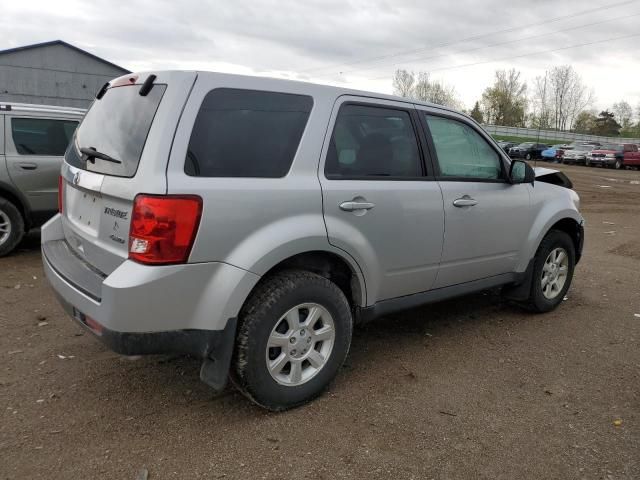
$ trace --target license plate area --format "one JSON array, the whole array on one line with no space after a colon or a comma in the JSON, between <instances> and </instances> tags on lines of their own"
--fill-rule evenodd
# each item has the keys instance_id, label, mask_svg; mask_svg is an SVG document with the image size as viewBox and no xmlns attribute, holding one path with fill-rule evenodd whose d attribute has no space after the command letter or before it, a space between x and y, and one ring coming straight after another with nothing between
<instances>
[{"instance_id":1,"label":"license plate area","mask_svg":"<svg viewBox=\"0 0 640 480\"><path fill-rule=\"evenodd\" d=\"M67 184L65 191L65 199L66 215L70 222L77 228L93 236L97 236L99 227L102 200L100 195L94 192L75 188Z\"/></svg>"}]
</instances>

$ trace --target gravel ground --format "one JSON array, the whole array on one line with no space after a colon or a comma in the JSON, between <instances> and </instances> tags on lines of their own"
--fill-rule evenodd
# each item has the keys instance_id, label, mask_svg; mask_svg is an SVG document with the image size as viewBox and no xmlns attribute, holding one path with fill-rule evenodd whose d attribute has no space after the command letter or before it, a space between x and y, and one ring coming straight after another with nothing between
<instances>
[{"instance_id":1,"label":"gravel ground","mask_svg":"<svg viewBox=\"0 0 640 480\"><path fill-rule=\"evenodd\" d=\"M256 408L231 388L216 397L199 381L197 360L177 357L148 357L134 361L114 355L64 315L42 275L38 235L30 235L15 254L0 261L0 479L138 478L140 469L148 469L149 478L335 479L344 478L639 479L640 470L640 172L563 166L580 192L587 224L585 253L566 301L554 313L531 315L502 302L495 292L487 292L387 317L357 329L346 366L328 392L312 404L279 415Z\"/></svg>"}]
</instances>

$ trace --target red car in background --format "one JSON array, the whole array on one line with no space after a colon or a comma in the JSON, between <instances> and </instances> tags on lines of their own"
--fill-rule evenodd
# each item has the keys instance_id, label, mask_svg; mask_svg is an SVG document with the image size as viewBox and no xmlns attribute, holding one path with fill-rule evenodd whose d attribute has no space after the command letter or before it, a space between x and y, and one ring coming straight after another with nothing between
<instances>
[{"instance_id":1,"label":"red car in background","mask_svg":"<svg viewBox=\"0 0 640 480\"><path fill-rule=\"evenodd\" d=\"M626 143L624 144L613 144L603 145L597 149L592 151L588 157L585 164L593 166L600 165L611 168L620 169L626 166L636 167L640 167L640 152L638 145Z\"/></svg>"}]
</instances>

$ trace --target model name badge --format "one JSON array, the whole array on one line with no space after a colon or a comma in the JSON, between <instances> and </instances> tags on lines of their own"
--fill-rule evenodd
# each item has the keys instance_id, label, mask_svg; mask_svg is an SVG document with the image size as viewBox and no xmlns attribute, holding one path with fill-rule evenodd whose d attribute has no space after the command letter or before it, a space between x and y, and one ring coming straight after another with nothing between
<instances>
[{"instance_id":1,"label":"model name badge","mask_svg":"<svg viewBox=\"0 0 640 480\"><path fill-rule=\"evenodd\" d=\"M116 209L109 207L105 207L104 212L105 214L113 216L118 218L125 219L127 218L129 212Z\"/></svg>"}]
</instances>

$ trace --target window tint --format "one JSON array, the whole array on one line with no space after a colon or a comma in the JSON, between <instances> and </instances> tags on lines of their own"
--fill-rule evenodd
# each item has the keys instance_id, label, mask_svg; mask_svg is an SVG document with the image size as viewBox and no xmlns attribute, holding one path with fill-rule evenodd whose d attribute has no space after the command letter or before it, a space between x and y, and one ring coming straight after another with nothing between
<instances>
[{"instance_id":1,"label":"window tint","mask_svg":"<svg viewBox=\"0 0 640 480\"><path fill-rule=\"evenodd\" d=\"M207 94L197 116L190 140L185 163L185 173L192 176L211 177L251 177L276 178L285 176L292 163L311 110L313 101L309 96L235 89L216 89Z\"/></svg>"},{"instance_id":2,"label":"window tint","mask_svg":"<svg viewBox=\"0 0 640 480\"><path fill-rule=\"evenodd\" d=\"M63 156L78 123L79 122L68 120L40 119L31 118L11 118L12 139L19 155L40 155Z\"/></svg>"},{"instance_id":3,"label":"window tint","mask_svg":"<svg viewBox=\"0 0 640 480\"><path fill-rule=\"evenodd\" d=\"M498 179L502 177L501 162L499 155L474 129L464 123L455 120L429 115L425 115L436 150L441 176L462 177L485 179Z\"/></svg>"},{"instance_id":4,"label":"window tint","mask_svg":"<svg viewBox=\"0 0 640 480\"><path fill-rule=\"evenodd\" d=\"M356 105L343 105L339 111L328 152L324 173L330 178L393 177L417 177L422 175L422 171L417 139L408 113L402 110Z\"/></svg>"}]
</instances>

